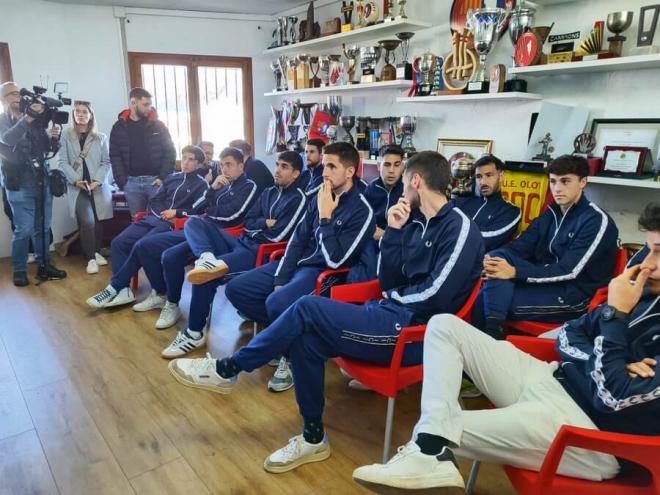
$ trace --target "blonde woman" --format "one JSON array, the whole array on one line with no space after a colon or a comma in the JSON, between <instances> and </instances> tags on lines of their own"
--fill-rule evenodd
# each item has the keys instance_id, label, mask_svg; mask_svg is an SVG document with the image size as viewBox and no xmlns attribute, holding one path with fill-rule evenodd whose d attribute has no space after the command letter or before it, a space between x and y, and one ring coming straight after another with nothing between
<instances>
[{"instance_id":1,"label":"blonde woman","mask_svg":"<svg viewBox=\"0 0 660 495\"><path fill-rule=\"evenodd\" d=\"M100 221L113 217L111 193L109 185L109 177L110 165L108 139L106 135L97 131L93 108L89 102L75 101L72 112L72 125L65 130L62 137L59 155L60 167L68 178L68 198L70 213L77 220L83 253L88 262L87 273L92 274L98 273L100 265L106 265L107 261L99 253L102 231Z\"/></svg>"}]
</instances>

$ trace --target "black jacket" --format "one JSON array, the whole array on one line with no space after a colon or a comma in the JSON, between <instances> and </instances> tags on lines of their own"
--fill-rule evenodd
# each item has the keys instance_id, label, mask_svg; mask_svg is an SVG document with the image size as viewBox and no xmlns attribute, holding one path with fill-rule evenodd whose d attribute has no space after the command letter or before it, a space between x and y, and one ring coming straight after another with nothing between
<instances>
[{"instance_id":1,"label":"black jacket","mask_svg":"<svg viewBox=\"0 0 660 495\"><path fill-rule=\"evenodd\" d=\"M168 130L164 123L157 119L153 109L147 118L145 133L145 143L153 170L151 175L158 176L162 181L173 171L176 158L176 152ZM134 175L129 168L130 160L130 148L127 122L130 117L130 110L124 110L119 114L117 122L113 126L110 136L109 152L114 179L122 190L129 177Z\"/></svg>"}]
</instances>

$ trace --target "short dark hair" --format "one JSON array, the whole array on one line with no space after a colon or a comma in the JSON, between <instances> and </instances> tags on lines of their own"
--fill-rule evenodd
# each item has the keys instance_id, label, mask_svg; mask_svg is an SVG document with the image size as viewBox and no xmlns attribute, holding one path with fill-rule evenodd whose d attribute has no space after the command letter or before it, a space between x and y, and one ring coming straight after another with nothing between
<instances>
[{"instance_id":1,"label":"short dark hair","mask_svg":"<svg viewBox=\"0 0 660 495\"><path fill-rule=\"evenodd\" d=\"M148 91L143 88L139 87L134 87L136 88L132 88L129 94L129 98L141 99L144 98L151 98L152 96Z\"/></svg>"},{"instance_id":2,"label":"short dark hair","mask_svg":"<svg viewBox=\"0 0 660 495\"><path fill-rule=\"evenodd\" d=\"M392 154L400 156L402 160L405 156L405 152L401 146L395 145L384 145L379 151L379 157L382 159L385 155Z\"/></svg>"},{"instance_id":3,"label":"short dark hair","mask_svg":"<svg viewBox=\"0 0 660 495\"><path fill-rule=\"evenodd\" d=\"M205 140L201 140L197 143L199 147L206 146L214 147L214 143L210 141Z\"/></svg>"},{"instance_id":4,"label":"short dark hair","mask_svg":"<svg viewBox=\"0 0 660 495\"><path fill-rule=\"evenodd\" d=\"M201 164L205 162L206 158L203 151L200 147L192 145L186 145L182 150L182 155L185 153L189 153L193 154L197 162Z\"/></svg>"},{"instance_id":5,"label":"short dark hair","mask_svg":"<svg viewBox=\"0 0 660 495\"><path fill-rule=\"evenodd\" d=\"M221 152L219 156L221 160L228 157L232 157L239 163L244 163L244 155L241 150L233 147L225 147Z\"/></svg>"},{"instance_id":6,"label":"short dark hair","mask_svg":"<svg viewBox=\"0 0 660 495\"><path fill-rule=\"evenodd\" d=\"M660 232L660 203L656 202L647 204L644 210L638 219L638 223L639 227L642 231L653 232Z\"/></svg>"},{"instance_id":7,"label":"short dark hair","mask_svg":"<svg viewBox=\"0 0 660 495\"><path fill-rule=\"evenodd\" d=\"M278 155L278 160L285 162L291 165L295 170L302 171L303 163L302 159L300 154L294 151L284 151Z\"/></svg>"},{"instance_id":8,"label":"short dark hair","mask_svg":"<svg viewBox=\"0 0 660 495\"><path fill-rule=\"evenodd\" d=\"M308 145L315 146L318 150L321 153L325 145L325 143L322 139L316 138L314 138L312 139L307 140L306 144Z\"/></svg>"},{"instance_id":9,"label":"short dark hair","mask_svg":"<svg viewBox=\"0 0 660 495\"><path fill-rule=\"evenodd\" d=\"M439 193L446 194L452 181L451 168L446 158L439 153L432 151L423 151L413 155L406 163L405 173L418 173L424 181L428 188Z\"/></svg>"},{"instance_id":10,"label":"short dark hair","mask_svg":"<svg viewBox=\"0 0 660 495\"><path fill-rule=\"evenodd\" d=\"M248 142L244 140L240 139L236 139L231 141L230 140L229 147L238 149L242 152L244 156L250 154L252 150L252 145Z\"/></svg>"},{"instance_id":11,"label":"short dark hair","mask_svg":"<svg viewBox=\"0 0 660 495\"><path fill-rule=\"evenodd\" d=\"M323 153L327 155L330 154L338 156L340 163L345 167L355 167L356 173L360 163L360 156L356 148L352 145L346 142L336 142L324 146Z\"/></svg>"},{"instance_id":12,"label":"short dark hair","mask_svg":"<svg viewBox=\"0 0 660 495\"><path fill-rule=\"evenodd\" d=\"M504 169L504 162L494 155L490 154L484 154L478 159L474 162L472 168L474 172L478 168L487 165L491 164L495 165L497 170L500 171Z\"/></svg>"},{"instance_id":13,"label":"short dark hair","mask_svg":"<svg viewBox=\"0 0 660 495\"><path fill-rule=\"evenodd\" d=\"M565 154L551 161L545 170L547 174L563 175L572 174L576 175L581 179L587 177L589 174L589 168L587 160L583 157L576 156Z\"/></svg>"}]
</instances>

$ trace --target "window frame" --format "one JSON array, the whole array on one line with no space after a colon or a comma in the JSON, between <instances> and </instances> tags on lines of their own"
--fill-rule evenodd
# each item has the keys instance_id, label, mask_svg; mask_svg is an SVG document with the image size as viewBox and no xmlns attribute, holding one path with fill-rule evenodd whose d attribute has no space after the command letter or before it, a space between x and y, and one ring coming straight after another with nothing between
<instances>
[{"instance_id":1,"label":"window frame","mask_svg":"<svg viewBox=\"0 0 660 495\"><path fill-rule=\"evenodd\" d=\"M0 84L9 81L13 81L13 77L9 47L8 43L0 42Z\"/></svg>"}]
</instances>

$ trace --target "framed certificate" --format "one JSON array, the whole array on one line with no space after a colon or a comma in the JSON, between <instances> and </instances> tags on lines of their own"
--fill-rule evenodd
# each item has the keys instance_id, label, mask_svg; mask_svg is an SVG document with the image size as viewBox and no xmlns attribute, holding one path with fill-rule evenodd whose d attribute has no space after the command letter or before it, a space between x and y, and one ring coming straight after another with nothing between
<instances>
[{"instance_id":1,"label":"framed certificate","mask_svg":"<svg viewBox=\"0 0 660 495\"><path fill-rule=\"evenodd\" d=\"M602 175L629 175L641 176L648 161L651 156L648 148L641 147L619 146L605 146L604 153L602 171Z\"/></svg>"}]
</instances>

